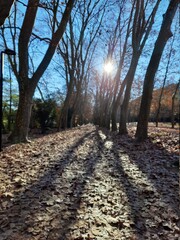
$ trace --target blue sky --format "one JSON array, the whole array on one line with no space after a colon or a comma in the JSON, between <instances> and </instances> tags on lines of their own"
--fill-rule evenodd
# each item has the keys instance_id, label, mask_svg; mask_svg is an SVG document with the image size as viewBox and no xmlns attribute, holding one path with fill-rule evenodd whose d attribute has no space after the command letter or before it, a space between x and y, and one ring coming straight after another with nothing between
<instances>
[{"instance_id":1,"label":"blue sky","mask_svg":"<svg viewBox=\"0 0 180 240\"><path fill-rule=\"evenodd\" d=\"M55 71L53 69L59 59L55 55L52 61L41 80L43 86L43 79L48 79L48 86L49 92L54 91L58 89L63 90L65 83L63 78ZM153 38L151 37L144 50L144 53L147 55L141 57L138 65L137 72L136 76L141 75L143 78L153 49L153 45L156 39L157 35ZM162 16L165 12L167 8L169 0L162 0L159 7L158 13L155 20L152 31L158 32L161 26L162 20ZM107 53L107 49L104 46L97 49L96 57L94 63L95 67L101 74L103 70L104 59ZM35 47L33 51L36 51L32 55L35 60L34 63L35 68L37 67L42 58L46 48L43 42L39 42ZM175 60L171 63L171 68L169 74L169 80L176 82L178 81L179 75L176 73L177 69L177 64L180 60L179 58L180 54L177 51L174 57ZM37 32L39 32L43 36L50 37L44 21L42 21L42 13L45 17L46 13L39 10L38 17L38 23L35 27ZM166 60L163 55L163 62L160 66L160 70L158 71L157 76L159 75L163 78L163 70L166 66ZM22 4L19 4L21 12L21 17L18 18L18 23L20 27L22 19L25 8ZM5 57L5 75L4 73L5 78L9 78L9 74L7 70L7 60ZM178 50L179 45L178 40L176 38L174 47ZM13 85L16 89L17 87L16 81L13 77ZM151 44L152 46L150 52L148 45ZM167 50L171 40L169 40L167 46ZM11 44L9 43L9 47L11 48ZM38 92L36 92L36 96L38 96ZM27 3L27 0L25 0L24 3ZM172 27L174 29L174 23ZM143 64L143 68L142 66L141 62ZM40 31L43 29L43 32Z\"/></svg>"}]
</instances>

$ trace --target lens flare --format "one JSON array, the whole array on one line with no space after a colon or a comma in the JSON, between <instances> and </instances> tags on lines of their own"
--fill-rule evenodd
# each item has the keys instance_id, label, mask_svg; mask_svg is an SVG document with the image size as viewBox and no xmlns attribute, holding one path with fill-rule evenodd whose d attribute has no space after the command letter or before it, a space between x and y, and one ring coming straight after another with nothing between
<instances>
[{"instance_id":1,"label":"lens flare","mask_svg":"<svg viewBox=\"0 0 180 240\"><path fill-rule=\"evenodd\" d=\"M113 68L113 66L112 62L108 62L106 63L105 63L104 67L104 71L108 73L112 72Z\"/></svg>"}]
</instances>

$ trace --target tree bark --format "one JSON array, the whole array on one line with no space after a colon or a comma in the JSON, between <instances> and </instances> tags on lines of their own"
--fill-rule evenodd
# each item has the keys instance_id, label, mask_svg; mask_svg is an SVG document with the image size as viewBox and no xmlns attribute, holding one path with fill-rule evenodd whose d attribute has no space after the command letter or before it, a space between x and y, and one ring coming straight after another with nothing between
<instances>
[{"instance_id":1,"label":"tree bark","mask_svg":"<svg viewBox=\"0 0 180 240\"><path fill-rule=\"evenodd\" d=\"M74 84L73 80L71 78L67 92L66 99L65 99L63 107L61 111L59 120L58 131L61 129L66 129L68 126L68 111L70 107L70 104L69 103L73 92Z\"/></svg>"},{"instance_id":2,"label":"tree bark","mask_svg":"<svg viewBox=\"0 0 180 240\"><path fill-rule=\"evenodd\" d=\"M174 111L175 99L178 89L179 89L180 81L179 81L177 85L174 93L172 97L172 103L171 118L171 125L173 129L175 124L174 117Z\"/></svg>"},{"instance_id":3,"label":"tree bark","mask_svg":"<svg viewBox=\"0 0 180 240\"><path fill-rule=\"evenodd\" d=\"M14 2L14 0L1 0L0 3L0 25L1 27L4 23L6 19L9 15L11 8Z\"/></svg>"},{"instance_id":4,"label":"tree bark","mask_svg":"<svg viewBox=\"0 0 180 240\"><path fill-rule=\"evenodd\" d=\"M128 107L130 98L131 88L133 81L134 77L138 62L139 58L139 54L137 54L133 56L131 65L127 74L126 79L127 77L126 82L127 82L126 89L122 106L121 107L120 121L119 128L119 133L121 134L125 134L127 133L127 129L126 125L128 113Z\"/></svg>"},{"instance_id":5,"label":"tree bark","mask_svg":"<svg viewBox=\"0 0 180 240\"><path fill-rule=\"evenodd\" d=\"M112 122L112 131L117 131L117 112L119 105L121 101L121 98L127 82L126 78L125 78L121 85L120 90L118 94L117 99L113 101L112 108L111 118Z\"/></svg>"},{"instance_id":6,"label":"tree bark","mask_svg":"<svg viewBox=\"0 0 180 240\"><path fill-rule=\"evenodd\" d=\"M170 28L176 11L178 6L178 0L171 0L169 4L168 8L164 16L164 17L160 31L157 39L155 45L149 64L146 73L143 88L143 92L140 109L138 120L137 130L135 135L138 141L142 141L146 139L148 135L148 120L149 116L153 90L154 82L155 75L158 68L161 57L166 44L168 40L172 35Z\"/></svg>"},{"instance_id":7,"label":"tree bark","mask_svg":"<svg viewBox=\"0 0 180 240\"><path fill-rule=\"evenodd\" d=\"M9 139L15 143L20 142L28 142L28 134L30 119L31 115L32 103L32 98L34 94L35 88L29 87L31 86L28 86L24 87L20 87L20 91L21 93L19 96L19 103L18 110L16 116L15 122L16 124L14 129L13 134L10 135Z\"/></svg>"},{"instance_id":8,"label":"tree bark","mask_svg":"<svg viewBox=\"0 0 180 240\"><path fill-rule=\"evenodd\" d=\"M165 81L163 81L163 85L161 90L158 102L158 106L156 116L156 127L158 127L159 119L160 112L161 108L161 102L164 90L165 85ZM166 79L165 77L164 80Z\"/></svg>"}]
</instances>

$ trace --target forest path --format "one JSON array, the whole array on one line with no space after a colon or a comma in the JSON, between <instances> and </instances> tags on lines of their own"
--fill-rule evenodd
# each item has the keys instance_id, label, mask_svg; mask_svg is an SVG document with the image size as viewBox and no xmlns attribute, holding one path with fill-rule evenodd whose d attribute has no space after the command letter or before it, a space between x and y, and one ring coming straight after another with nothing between
<instances>
[{"instance_id":1,"label":"forest path","mask_svg":"<svg viewBox=\"0 0 180 240\"><path fill-rule=\"evenodd\" d=\"M52 134L35 140L30 144L21 144L9 146L1 153L0 178L0 240L86 240L142 240L147 239L178 240L180 223L178 213L178 171L171 163L176 157L163 148L148 141L140 145L130 136L120 136L108 132L91 125L81 127L59 133Z\"/></svg>"}]
</instances>

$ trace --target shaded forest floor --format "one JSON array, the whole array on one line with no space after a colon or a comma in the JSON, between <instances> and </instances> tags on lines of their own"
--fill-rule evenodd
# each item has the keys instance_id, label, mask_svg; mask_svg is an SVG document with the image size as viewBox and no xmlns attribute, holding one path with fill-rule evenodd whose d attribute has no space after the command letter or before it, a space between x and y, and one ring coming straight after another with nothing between
<instances>
[{"instance_id":1,"label":"shaded forest floor","mask_svg":"<svg viewBox=\"0 0 180 240\"><path fill-rule=\"evenodd\" d=\"M178 170L179 138L177 130L150 128L150 138L142 144L137 143L134 138L134 127L129 128L129 136L121 136L96 127L92 125L87 125L78 128L37 138L28 144L20 144L8 146L0 153L1 162L0 167L0 240L119 240L142 240L146 239L153 240L178 240L180 224L179 214L178 185L179 175Z\"/></svg>"}]
</instances>

